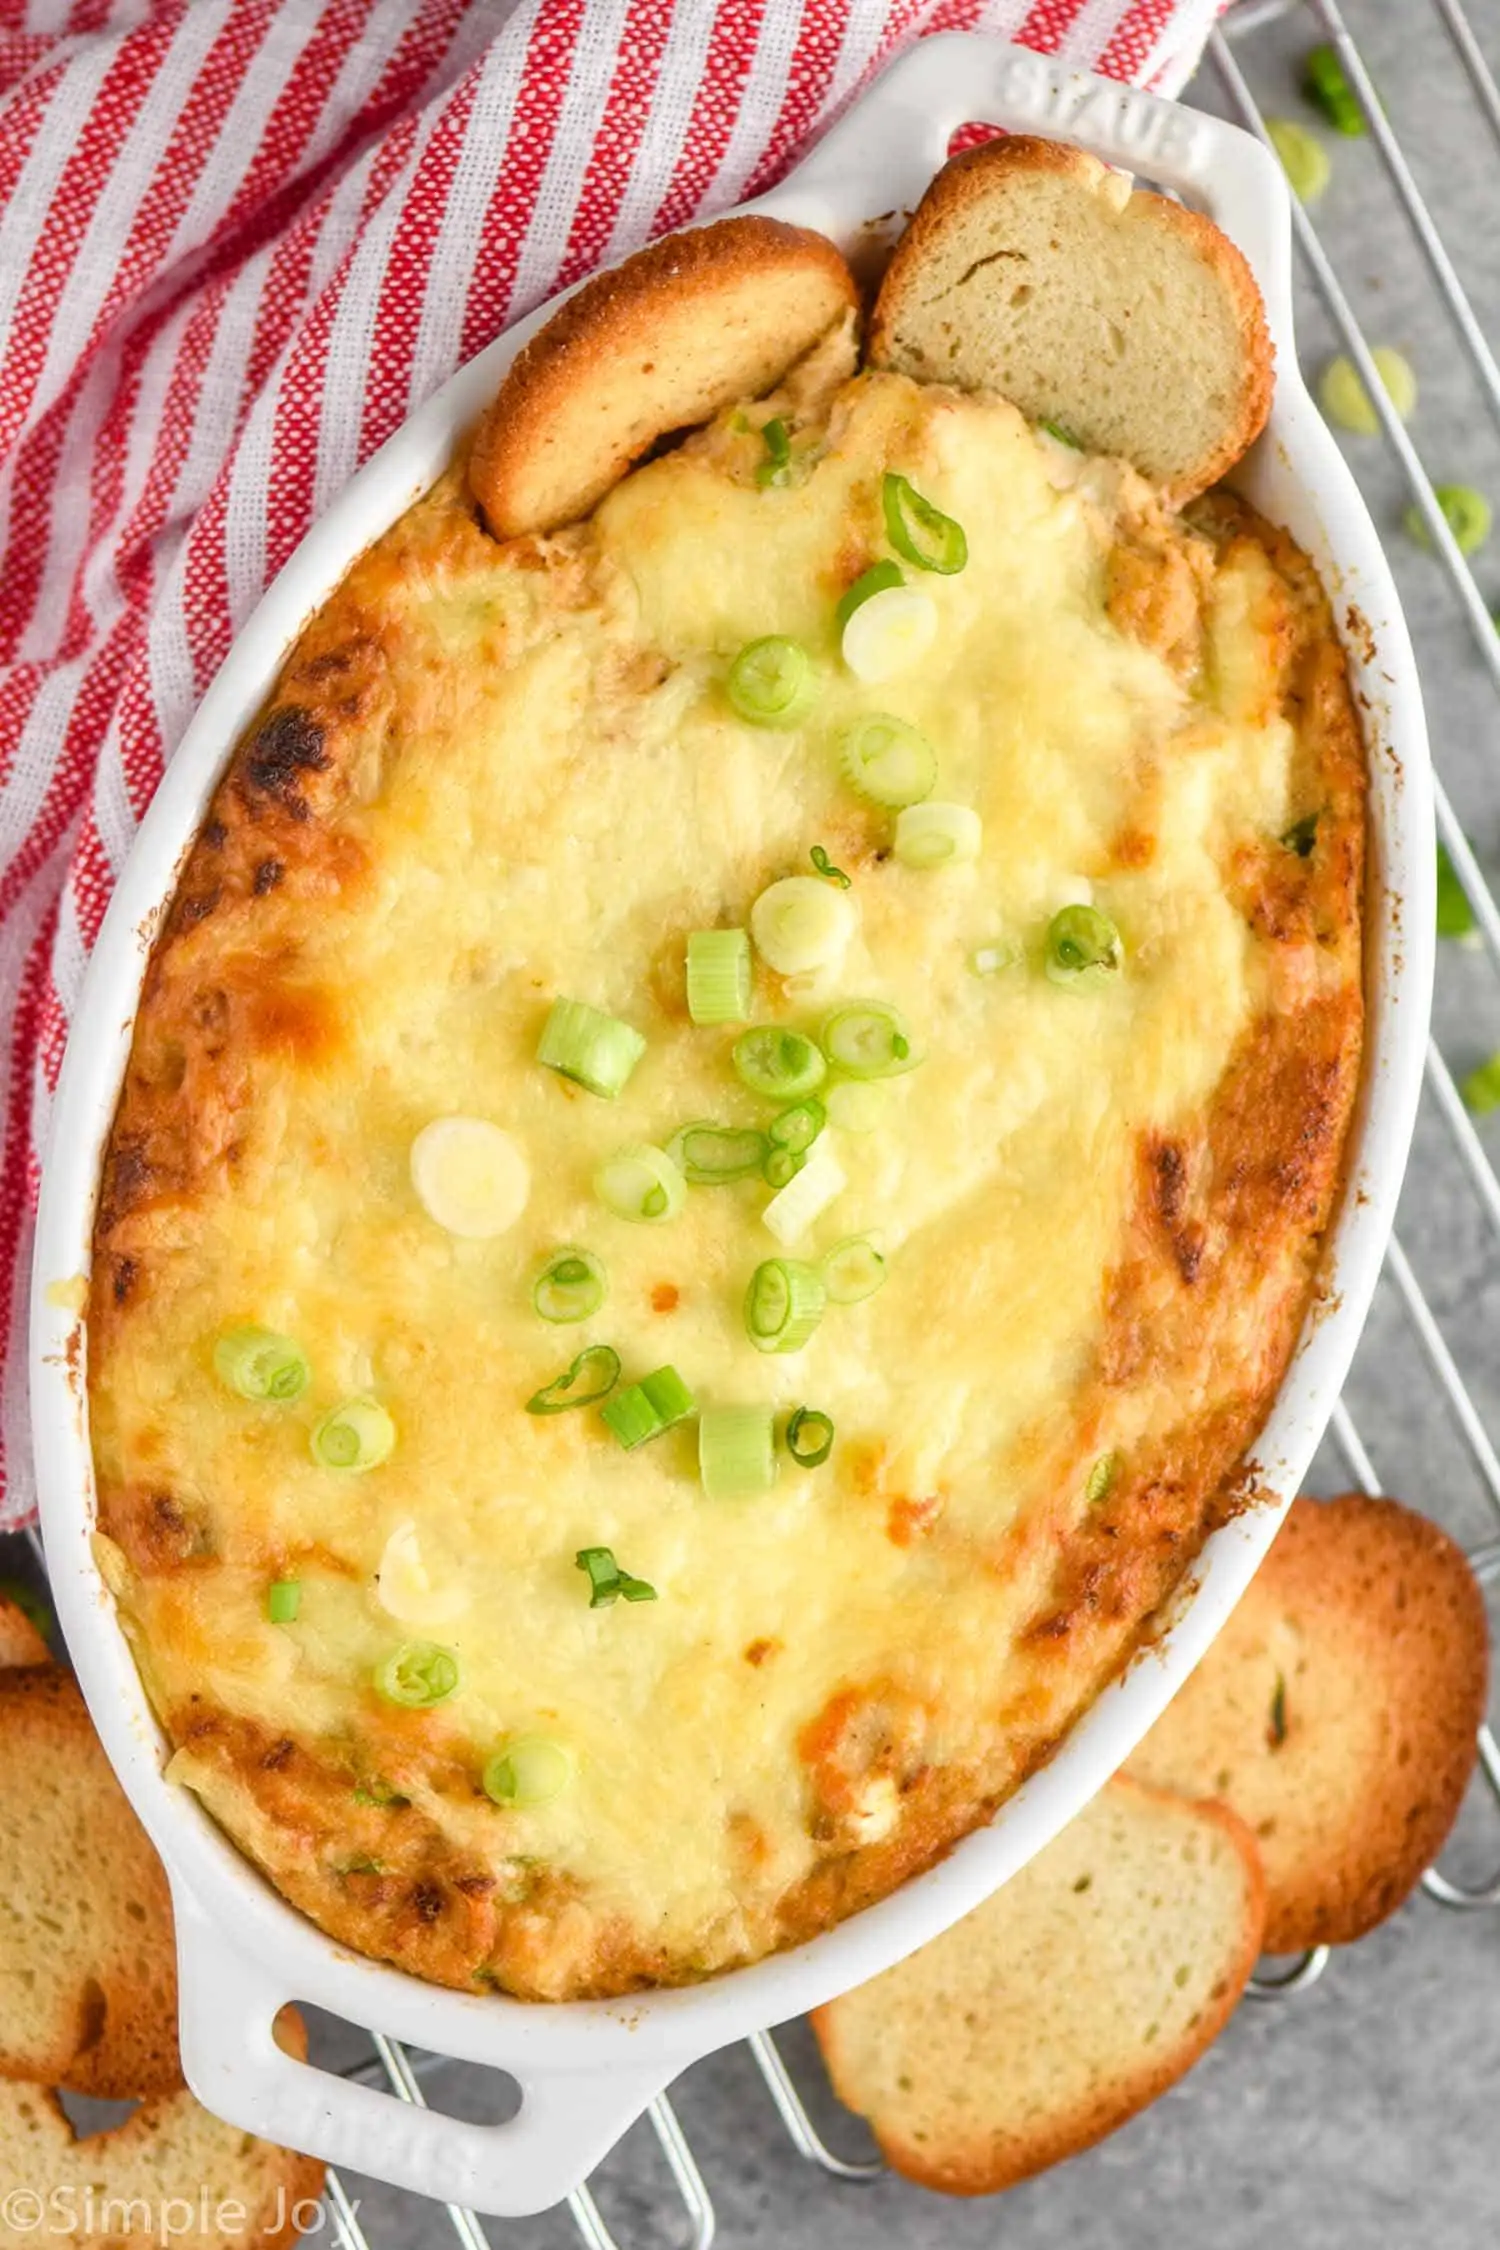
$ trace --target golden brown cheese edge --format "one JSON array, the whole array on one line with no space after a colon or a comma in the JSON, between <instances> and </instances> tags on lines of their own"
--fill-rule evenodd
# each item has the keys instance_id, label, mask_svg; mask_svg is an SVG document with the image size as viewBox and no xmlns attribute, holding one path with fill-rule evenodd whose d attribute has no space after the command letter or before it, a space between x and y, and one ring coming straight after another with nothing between
<instances>
[{"instance_id":1,"label":"golden brown cheese edge","mask_svg":"<svg viewBox=\"0 0 1500 2250\"><path fill-rule=\"evenodd\" d=\"M754 1953L804 1941L930 1866L1052 1755L1072 1723L1150 1634L1215 1524L1244 1502L1246 1457L1296 1345L1336 1206L1359 1070L1365 766L1344 663L1322 586L1294 543L1228 496L1214 495L1194 512L1223 555L1240 539L1259 543L1276 570L1263 624L1297 736L1293 804L1317 820L1307 856L1271 845L1235 870L1245 914L1287 967L1208 1105L1176 1138L1143 1138L1126 1254L1108 1278L1106 1331L1057 1464L1059 1490L1074 1482L1111 1394L1149 1356L1176 1368L1178 1398L1208 1401L1136 1456L1081 1531L1064 1540L1040 1517L1030 1535L1059 1545L1048 1596L1028 1628L1039 1665L1022 1701L994 1714L1006 1778L922 1764L914 1716L882 1681L852 1681L803 1732L812 1832L825 1854L782 1898ZM336 819L390 707L385 600L405 576L493 550L453 486L452 507L417 511L369 550L305 631L263 716L233 757L181 877L152 958L100 1188L89 1316L91 1365L101 1368L123 1323L151 1319L151 1244L171 1239L203 1183L232 1166L258 1051L289 1048L312 1064L337 1052L337 1026L319 1006L290 1004L257 946L258 902L283 886L309 901L358 891L367 872ZM171 1737L214 1775L211 1809L284 1895L338 1941L440 1984L552 1998L610 1995L730 1966L671 1955L637 1927L593 1924L580 1954L581 1915L558 1956L576 1892L568 1877L537 1867L505 1892L412 1807L359 1804L349 1761L193 1699L161 1714ZM174 1493L102 1485L99 1524L140 1575L188 1573L208 1565L191 1512ZM1118 624L1167 652L1183 618L1180 555L1149 526L1117 549L1110 606ZM512 543L513 564L547 574L555 601L583 598L581 548L571 536ZM876 1773L896 1781L900 1815L881 1840L849 1846L845 1813ZM1260 1343L1239 1388L1225 1395L1223 1346L1252 1320ZM1324 973L1307 979L1310 936Z\"/></svg>"}]
</instances>

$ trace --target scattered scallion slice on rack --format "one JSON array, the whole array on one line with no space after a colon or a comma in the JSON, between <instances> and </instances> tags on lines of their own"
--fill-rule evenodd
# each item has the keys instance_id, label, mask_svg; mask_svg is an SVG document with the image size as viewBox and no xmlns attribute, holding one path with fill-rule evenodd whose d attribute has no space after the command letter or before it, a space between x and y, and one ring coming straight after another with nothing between
<instances>
[{"instance_id":1,"label":"scattered scallion slice on rack","mask_svg":"<svg viewBox=\"0 0 1500 2250\"><path fill-rule=\"evenodd\" d=\"M749 937L744 929L736 928L694 932L688 936L686 952L686 996L690 1016L695 1025L704 1026L749 1019L752 990L752 966Z\"/></svg>"},{"instance_id":2,"label":"scattered scallion slice on rack","mask_svg":"<svg viewBox=\"0 0 1500 2250\"><path fill-rule=\"evenodd\" d=\"M756 948L769 967L781 975L800 975L838 966L858 925L858 910L850 894L814 876L790 876L771 884L757 897L750 911L750 929Z\"/></svg>"},{"instance_id":3,"label":"scattered scallion slice on rack","mask_svg":"<svg viewBox=\"0 0 1500 2250\"><path fill-rule=\"evenodd\" d=\"M1293 192L1304 206L1316 202L1326 190L1332 175L1331 161L1327 151L1315 135L1299 122L1283 117L1269 117L1266 121L1266 131Z\"/></svg>"},{"instance_id":4,"label":"scattered scallion slice on rack","mask_svg":"<svg viewBox=\"0 0 1500 2250\"><path fill-rule=\"evenodd\" d=\"M568 1787L574 1774L574 1757L564 1745L544 1736L521 1736L508 1741L489 1758L482 1771L481 1784L486 1796L499 1806L515 1809L530 1809L550 1802Z\"/></svg>"},{"instance_id":5,"label":"scattered scallion slice on rack","mask_svg":"<svg viewBox=\"0 0 1500 2250\"><path fill-rule=\"evenodd\" d=\"M486 1119L452 1114L432 1120L417 1133L409 1151L409 1170L413 1188L427 1215L445 1231L461 1239L486 1240L509 1230L521 1216L529 1198L531 1179L527 1158L513 1135Z\"/></svg>"},{"instance_id":6,"label":"scattered scallion slice on rack","mask_svg":"<svg viewBox=\"0 0 1500 2250\"><path fill-rule=\"evenodd\" d=\"M293 1579L283 1579L272 1582L267 1589L266 1602L266 1615L269 1622L275 1625L283 1625L295 1622L299 1614L302 1590L300 1581Z\"/></svg>"},{"instance_id":7,"label":"scattered scallion slice on rack","mask_svg":"<svg viewBox=\"0 0 1500 2250\"><path fill-rule=\"evenodd\" d=\"M882 480L882 506L887 536L901 558L924 570L950 576L963 570L968 560L967 538L961 526L919 493L905 476L887 471Z\"/></svg>"},{"instance_id":8,"label":"scattered scallion slice on rack","mask_svg":"<svg viewBox=\"0 0 1500 2250\"><path fill-rule=\"evenodd\" d=\"M372 1680L377 1692L385 1701L409 1709L428 1708L450 1697L459 1685L460 1672L454 1652L432 1643L414 1641L402 1644L377 1665Z\"/></svg>"},{"instance_id":9,"label":"scattered scallion slice on rack","mask_svg":"<svg viewBox=\"0 0 1500 2250\"><path fill-rule=\"evenodd\" d=\"M917 870L930 870L972 862L979 856L984 832L979 814L970 807L953 803L927 801L905 807L897 818L894 843L895 855L904 865Z\"/></svg>"},{"instance_id":10,"label":"scattered scallion slice on rack","mask_svg":"<svg viewBox=\"0 0 1500 2250\"><path fill-rule=\"evenodd\" d=\"M866 1080L902 1074L915 1066L919 1058L905 1020L894 1006L879 1000L855 1000L834 1011L822 1025L821 1046L830 1065L851 1079Z\"/></svg>"},{"instance_id":11,"label":"scattered scallion slice on rack","mask_svg":"<svg viewBox=\"0 0 1500 2250\"><path fill-rule=\"evenodd\" d=\"M1326 418L1336 426L1358 435L1377 436L1381 426L1376 408L1351 358L1339 354L1326 364L1318 381L1318 399ZM1391 346L1377 346L1370 352L1384 389L1400 422L1409 421L1417 400L1417 380L1408 360Z\"/></svg>"},{"instance_id":12,"label":"scattered scallion slice on rack","mask_svg":"<svg viewBox=\"0 0 1500 2250\"><path fill-rule=\"evenodd\" d=\"M847 1185L846 1175L824 1140L816 1144L794 1176L772 1198L762 1215L765 1226L785 1248L798 1242Z\"/></svg>"},{"instance_id":13,"label":"scattered scallion slice on rack","mask_svg":"<svg viewBox=\"0 0 1500 2250\"><path fill-rule=\"evenodd\" d=\"M1434 495L1461 554L1467 556L1475 553L1487 542L1492 526L1492 508L1486 497L1474 488L1460 484L1441 484L1434 487ZM1403 516L1404 527L1415 543L1430 552L1433 544L1421 511L1412 503Z\"/></svg>"},{"instance_id":14,"label":"scattered scallion slice on rack","mask_svg":"<svg viewBox=\"0 0 1500 2250\"><path fill-rule=\"evenodd\" d=\"M765 636L744 647L732 662L725 683L725 693L735 713L749 724L765 727L791 727L799 724L815 700L817 688L816 672L809 652L792 637Z\"/></svg>"},{"instance_id":15,"label":"scattered scallion slice on rack","mask_svg":"<svg viewBox=\"0 0 1500 2250\"><path fill-rule=\"evenodd\" d=\"M668 1364L615 1394L601 1409L602 1417L626 1450L631 1450L690 1416L696 1410L694 1396L675 1368Z\"/></svg>"},{"instance_id":16,"label":"scattered scallion slice on rack","mask_svg":"<svg viewBox=\"0 0 1500 2250\"><path fill-rule=\"evenodd\" d=\"M755 1405L721 1405L702 1408L699 1420L699 1461L701 1482L706 1496L715 1502L755 1498L772 1489L777 1474L774 1419L771 1408Z\"/></svg>"},{"instance_id":17,"label":"scattered scallion slice on rack","mask_svg":"<svg viewBox=\"0 0 1500 2250\"><path fill-rule=\"evenodd\" d=\"M829 1302L841 1305L857 1303L873 1295L882 1287L887 1275L886 1260L867 1237L850 1237L835 1245L823 1258L820 1269Z\"/></svg>"},{"instance_id":18,"label":"scattered scallion slice on rack","mask_svg":"<svg viewBox=\"0 0 1500 2250\"><path fill-rule=\"evenodd\" d=\"M871 565L848 587L836 606L835 616L840 633L855 613L871 596L905 585L904 575L898 563L887 556Z\"/></svg>"},{"instance_id":19,"label":"scattered scallion slice on rack","mask_svg":"<svg viewBox=\"0 0 1500 2250\"><path fill-rule=\"evenodd\" d=\"M862 1135L877 1131L884 1121L887 1107L886 1097L878 1087L871 1083L850 1080L839 1082L827 1088L823 1098L828 1123L842 1131Z\"/></svg>"},{"instance_id":20,"label":"scattered scallion slice on rack","mask_svg":"<svg viewBox=\"0 0 1500 2250\"><path fill-rule=\"evenodd\" d=\"M880 685L919 666L935 638L938 620L936 608L930 596L920 589L903 585L874 593L855 610L842 629L841 652L846 668L867 685Z\"/></svg>"},{"instance_id":21,"label":"scattered scallion slice on rack","mask_svg":"<svg viewBox=\"0 0 1500 2250\"><path fill-rule=\"evenodd\" d=\"M248 1401L286 1403L302 1395L311 1376L307 1356L293 1339L264 1328L248 1325L219 1335L213 1349L214 1368L221 1382Z\"/></svg>"},{"instance_id":22,"label":"scattered scallion slice on rack","mask_svg":"<svg viewBox=\"0 0 1500 2250\"><path fill-rule=\"evenodd\" d=\"M323 1467L348 1472L364 1472L379 1466L392 1454L396 1440L396 1426L386 1409L372 1397L360 1396L348 1399L323 1416L313 1427L308 1442L313 1459Z\"/></svg>"},{"instance_id":23,"label":"scattered scallion slice on rack","mask_svg":"<svg viewBox=\"0 0 1500 2250\"><path fill-rule=\"evenodd\" d=\"M617 1098L646 1048L646 1041L633 1027L582 1002L562 999L553 1002L537 1049L539 1062L604 1099Z\"/></svg>"},{"instance_id":24,"label":"scattered scallion slice on rack","mask_svg":"<svg viewBox=\"0 0 1500 2250\"><path fill-rule=\"evenodd\" d=\"M794 1411L787 1424L785 1440L788 1453L799 1466L810 1469L822 1465L831 1455L836 1428L831 1418L820 1410L803 1406Z\"/></svg>"},{"instance_id":25,"label":"scattered scallion slice on rack","mask_svg":"<svg viewBox=\"0 0 1500 2250\"><path fill-rule=\"evenodd\" d=\"M1465 1077L1460 1088L1463 1101L1472 1114L1485 1117L1500 1108L1500 1052L1497 1052Z\"/></svg>"},{"instance_id":26,"label":"scattered scallion slice on rack","mask_svg":"<svg viewBox=\"0 0 1500 2250\"><path fill-rule=\"evenodd\" d=\"M864 716L845 732L841 745L841 765L846 780L862 797L886 809L900 810L928 798L937 779L938 764L934 748L916 728L889 713L874 712Z\"/></svg>"},{"instance_id":27,"label":"scattered scallion slice on rack","mask_svg":"<svg viewBox=\"0 0 1500 2250\"><path fill-rule=\"evenodd\" d=\"M594 1177L595 1191L602 1203L617 1216L637 1223L662 1223L680 1214L686 1199L686 1183L680 1168L665 1151L651 1144L635 1144L622 1149L600 1166Z\"/></svg>"},{"instance_id":28,"label":"scattered scallion slice on rack","mask_svg":"<svg viewBox=\"0 0 1500 2250\"><path fill-rule=\"evenodd\" d=\"M653 1602L658 1599L656 1589L647 1582L621 1569L610 1547L583 1548L575 1553L575 1566L587 1574L590 1586L590 1609L608 1606L621 1596L628 1602Z\"/></svg>"},{"instance_id":29,"label":"scattered scallion slice on rack","mask_svg":"<svg viewBox=\"0 0 1500 2250\"><path fill-rule=\"evenodd\" d=\"M818 1268L795 1260L771 1259L758 1266L751 1279L744 1302L744 1321L748 1336L757 1349L766 1353L788 1353L802 1348L820 1323L828 1296Z\"/></svg>"},{"instance_id":30,"label":"scattered scallion slice on rack","mask_svg":"<svg viewBox=\"0 0 1500 2250\"><path fill-rule=\"evenodd\" d=\"M535 1393L526 1401L526 1412L538 1416L548 1416L597 1403L607 1397L618 1382L621 1364L618 1352L608 1345L593 1345L580 1352L564 1372Z\"/></svg>"},{"instance_id":31,"label":"scattered scallion slice on rack","mask_svg":"<svg viewBox=\"0 0 1500 2250\"><path fill-rule=\"evenodd\" d=\"M1119 932L1111 918L1093 906L1077 904L1064 907L1049 923L1046 940L1046 972L1050 980L1067 989L1084 990L1107 983L1118 972L1124 956Z\"/></svg>"},{"instance_id":32,"label":"scattered scallion slice on rack","mask_svg":"<svg viewBox=\"0 0 1500 2250\"><path fill-rule=\"evenodd\" d=\"M667 1144L667 1154L678 1167L690 1187L729 1183L759 1172L769 1147L765 1136L754 1128L722 1127L708 1120L682 1127Z\"/></svg>"},{"instance_id":33,"label":"scattered scallion slice on rack","mask_svg":"<svg viewBox=\"0 0 1500 2250\"><path fill-rule=\"evenodd\" d=\"M1471 905L1446 847L1440 842L1437 847L1437 892L1436 927L1438 937L1462 943L1477 942L1477 926Z\"/></svg>"},{"instance_id":34,"label":"scattered scallion slice on rack","mask_svg":"<svg viewBox=\"0 0 1500 2250\"><path fill-rule=\"evenodd\" d=\"M753 1093L770 1100L789 1102L815 1092L827 1075L827 1061L819 1046L804 1033L782 1026L766 1025L754 1027L736 1039L732 1052L732 1063L742 1083Z\"/></svg>"},{"instance_id":35,"label":"scattered scallion slice on rack","mask_svg":"<svg viewBox=\"0 0 1500 2250\"><path fill-rule=\"evenodd\" d=\"M552 1324L571 1324L590 1318L603 1304L607 1291L607 1279L603 1263L588 1250L569 1246L555 1252L537 1278L532 1291L532 1305L540 1317Z\"/></svg>"},{"instance_id":36,"label":"scattered scallion slice on rack","mask_svg":"<svg viewBox=\"0 0 1500 2250\"><path fill-rule=\"evenodd\" d=\"M1336 49L1332 44L1322 43L1311 49L1303 60L1302 91L1334 129L1346 137L1356 137L1366 133L1366 122L1360 101L1349 81Z\"/></svg>"}]
</instances>

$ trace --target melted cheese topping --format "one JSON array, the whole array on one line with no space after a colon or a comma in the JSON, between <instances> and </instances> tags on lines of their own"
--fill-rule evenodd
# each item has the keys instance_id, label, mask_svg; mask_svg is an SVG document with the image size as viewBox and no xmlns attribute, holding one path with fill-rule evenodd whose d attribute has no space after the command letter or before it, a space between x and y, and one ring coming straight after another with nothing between
<instances>
[{"instance_id":1,"label":"melted cheese topping","mask_svg":"<svg viewBox=\"0 0 1500 2250\"><path fill-rule=\"evenodd\" d=\"M399 704L342 820L370 868L359 905L295 920L295 989L330 1005L337 1030L324 1059L260 1049L236 1175L196 1202L179 1247L154 1267L151 1321L127 1328L95 1382L95 1437L106 1476L156 1480L207 1510L219 1564L137 1589L145 1664L164 1708L194 1690L299 1738L353 1736L371 1722L370 1673L419 1616L460 1661L463 1684L409 1738L478 1769L504 1737L545 1733L575 1755L573 1784L546 1806L505 1814L406 1768L401 1783L472 1854L540 1858L685 1959L732 1954L741 1916L805 1872L816 1854L800 1734L851 1681L894 1681L928 1711L930 1760L983 1761L1021 1628L1052 1561L1020 1535L1102 1337L1106 1275L1122 1253L1140 1135L1194 1115L1265 996L1265 964L1225 879L1235 845L1286 826L1290 750L1248 591L1219 586L1207 676L1192 690L1105 611L1114 488L1104 476L1057 488L1053 453L1006 404L866 376L841 393L813 471L788 491L758 490L730 424L630 476L583 534L587 598L548 609L548 579L493 549L471 567L410 572L391 593ZM755 1016L814 1025L834 998L879 995L904 1009L926 1052L920 1068L883 1088L876 1132L828 1135L848 1179L805 1254L868 1231L890 1262L881 1293L829 1313L799 1354L763 1357L745 1338L740 1305L753 1266L774 1252L759 1182L694 1191L672 1224L634 1227L603 1210L590 1187L602 1158L695 1119L766 1122L727 1064L736 1028L693 1029L680 1003L685 933L733 921L819 842L854 871L859 928L831 986L792 994L760 968ZM591 1411L531 1418L522 1403L592 1341L616 1347L629 1378L671 1361L702 1400L819 1406L838 1426L832 1460L751 1504L712 1506L699 1489L691 1423L627 1455ZM878 477L891 466L968 529L969 567L924 580L939 626L921 667L875 691L839 665L832 601L882 545ZM910 720L939 750L938 795L982 814L980 858L933 874L884 857L892 817L858 804L837 773L840 727L874 707ZM412 1141L451 1113L499 1124L530 1166L530 1201L508 1232L462 1240L434 1222L412 1188ZM581 998L640 1027L649 1049L616 1103L583 1094L534 1061L554 996ZM728 659L762 633L794 634L818 654L821 693L805 726L782 734L739 723L721 690ZM213 1337L251 1321L296 1337L315 1375L294 1407L246 1405L214 1381ZM1039 971L1038 945L1057 907L1090 895L1120 926L1126 966L1107 992L1062 991ZM394 1456L367 1475L339 1476L309 1457L310 1424L352 1393L377 1395L398 1427ZM547 1328L530 1309L531 1282L549 1253L585 1242L608 1266L608 1301L583 1327ZM660 1599L591 1610L574 1550L602 1544ZM1162 1411L1149 1379L1117 1394L1117 1424L1085 1434L1090 1450L1130 1449ZM297 1622L264 1621L267 1579L301 1578ZM878 1835L896 1816L889 1782L856 1807L857 1834ZM980 979L968 957L996 940L1022 948L1016 965ZM1138 829L1155 841L1139 865L1115 847Z\"/></svg>"}]
</instances>

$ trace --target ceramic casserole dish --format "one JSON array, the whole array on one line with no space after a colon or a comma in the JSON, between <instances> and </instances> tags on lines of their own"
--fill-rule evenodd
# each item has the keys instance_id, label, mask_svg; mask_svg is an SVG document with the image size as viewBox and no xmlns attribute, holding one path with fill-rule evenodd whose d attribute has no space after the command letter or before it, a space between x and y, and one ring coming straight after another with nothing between
<instances>
[{"instance_id":1,"label":"ceramic casserole dish","mask_svg":"<svg viewBox=\"0 0 1500 2250\"><path fill-rule=\"evenodd\" d=\"M1271 522L1285 526L1317 565L1334 604L1365 729L1370 780L1364 1071L1346 1181L1321 1293L1255 1451L1252 1506L1209 1539L1163 1633L1100 1698L1047 1765L933 1871L808 1943L693 1988L550 2006L441 1989L342 1949L280 1899L188 1792L164 1781L165 1747L91 1551L94 1498L85 1374L87 1339L69 1283L88 1270L99 1164L113 1116L147 958L227 754L263 702L296 635L352 562L441 473L518 350L560 300L524 320L453 377L355 478L260 602L187 730L122 875L87 978L60 1085L37 1230L31 1375L41 1519L60 1613L84 1692L109 1757L165 1863L175 1900L185 2073L202 2101L233 2123L414 2191L509 2216L541 2210L571 2191L658 2093L691 2061L745 2034L808 2009L884 1969L974 1908L1051 1839L1125 1759L1213 1640L1263 1557L1320 1439L1356 1345L1390 1228L1419 1093L1432 974L1434 851L1427 745L1411 651L1381 547L1344 462L1299 379L1292 332L1288 191L1270 153L1237 128L978 35L931 38L893 65L789 179L750 208L818 230L852 251L878 216L914 206L968 119L1060 137L1176 193L1208 214L1245 253L1264 297L1279 370L1271 422L1233 481ZM400 2040L512 2074L522 2088L519 2112L499 2126L448 2118L294 2060L273 2042L272 2018L285 2000L305 2001Z\"/></svg>"}]
</instances>

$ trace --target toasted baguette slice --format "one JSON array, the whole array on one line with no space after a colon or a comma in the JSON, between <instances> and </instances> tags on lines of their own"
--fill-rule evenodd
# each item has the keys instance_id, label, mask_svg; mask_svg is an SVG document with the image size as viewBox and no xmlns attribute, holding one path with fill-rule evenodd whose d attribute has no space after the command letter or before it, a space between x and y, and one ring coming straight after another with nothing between
<instances>
[{"instance_id":1,"label":"toasted baguette slice","mask_svg":"<svg viewBox=\"0 0 1500 2250\"><path fill-rule=\"evenodd\" d=\"M1086 154L1054 142L1017 136L961 153L937 175L901 239L880 290L871 325L869 361L923 380L1001 392L1029 418L1055 421L1090 451L1124 456L1179 504L1223 476L1259 434L1271 405L1273 354L1258 288L1240 252L1210 221L1155 193L1130 191L1127 179Z\"/></svg>"},{"instance_id":2,"label":"toasted baguette slice","mask_svg":"<svg viewBox=\"0 0 1500 2250\"><path fill-rule=\"evenodd\" d=\"M1392 1501L1352 1494L1327 1502L1298 1499L1260 1571L1210 1652L1128 1763L1138 1779L1230 1804L1255 1834L1268 1877L1267 1945L1278 1952L1353 1940L1378 1924L1403 1900L1448 1836L1472 1769L1487 1696L1488 1634L1483 1598L1462 1553L1432 1522Z\"/></svg>"},{"instance_id":3,"label":"toasted baguette slice","mask_svg":"<svg viewBox=\"0 0 1500 2250\"><path fill-rule=\"evenodd\" d=\"M0 1596L0 1669L22 1668L49 1664L50 1654L46 1641L18 1603Z\"/></svg>"},{"instance_id":4,"label":"toasted baguette slice","mask_svg":"<svg viewBox=\"0 0 1500 2250\"><path fill-rule=\"evenodd\" d=\"M1230 2015L1260 1951L1265 1894L1252 1838L1231 1814L1115 1779L1050 1847L983 1906L893 1970L815 2013L813 2020L837 2094L869 2121L889 2162L908 2178L952 2194L977 2195L1005 2188L1095 2143L1162 2093L1197 2061Z\"/></svg>"},{"instance_id":5,"label":"toasted baguette slice","mask_svg":"<svg viewBox=\"0 0 1500 2250\"><path fill-rule=\"evenodd\" d=\"M111 2100L168 2092L182 2084L176 2041L176 1983L171 1906L161 1865L113 1777L75 1684L61 1669L49 1667L0 1673L0 2076L56 2084Z\"/></svg>"},{"instance_id":6,"label":"toasted baguette slice","mask_svg":"<svg viewBox=\"0 0 1500 2250\"><path fill-rule=\"evenodd\" d=\"M726 405L768 391L858 300L854 281L838 250L821 235L765 218L742 216L669 237L587 284L523 347L475 436L469 464L470 484L493 531L501 537L551 530L582 517L662 435L704 422Z\"/></svg>"},{"instance_id":7,"label":"toasted baguette slice","mask_svg":"<svg viewBox=\"0 0 1500 2250\"><path fill-rule=\"evenodd\" d=\"M279 2250L313 2222L325 2170L319 2162L253 2137L212 2117L186 2090L145 2103L120 2126L79 2140L54 2093L40 2087L0 2082L0 2181L47 2198L40 2226L6 2226L6 2206L0 2201L0 2250L34 2250L38 2241L65 2244L69 2250L116 2250L124 2243L156 2244L169 2239L175 2250L203 2250L232 2240L250 2250ZM294 2010L282 2010L276 2036L293 2054L305 2055L305 2031Z\"/></svg>"}]
</instances>

